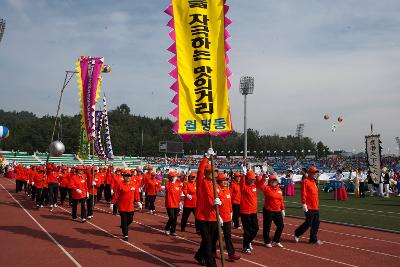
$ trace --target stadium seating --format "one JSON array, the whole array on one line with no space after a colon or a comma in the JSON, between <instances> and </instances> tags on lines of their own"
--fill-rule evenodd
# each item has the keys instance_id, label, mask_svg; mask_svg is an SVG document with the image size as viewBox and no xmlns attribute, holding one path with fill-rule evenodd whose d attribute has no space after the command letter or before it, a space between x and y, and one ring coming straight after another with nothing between
<instances>
[{"instance_id":1,"label":"stadium seating","mask_svg":"<svg viewBox=\"0 0 400 267\"><path fill-rule=\"evenodd\" d=\"M30 155L26 152L21 152L5 151L1 151L0 154L2 154L7 161L11 162L15 162L19 164L28 165L34 164L38 164L42 163L33 155Z\"/></svg>"}]
</instances>

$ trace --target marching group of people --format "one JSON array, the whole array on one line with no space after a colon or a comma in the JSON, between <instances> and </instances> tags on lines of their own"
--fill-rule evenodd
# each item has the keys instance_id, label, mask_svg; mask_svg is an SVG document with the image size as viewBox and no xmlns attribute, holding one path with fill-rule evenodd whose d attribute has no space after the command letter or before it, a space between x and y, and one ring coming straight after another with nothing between
<instances>
[{"instance_id":1,"label":"marching group of people","mask_svg":"<svg viewBox=\"0 0 400 267\"><path fill-rule=\"evenodd\" d=\"M243 229L242 253L251 254L253 250L252 243L258 232L259 226L257 213L258 189L264 194L263 217L263 231L264 247L282 247L281 236L284 226L285 210L283 196L288 193L281 189L276 174L268 171L266 166L247 170L245 166L241 172L234 172L231 178L215 169L214 174L209 158L214 155L213 149L209 149L200 163L197 172L188 172L180 173L174 170L169 170L165 184L161 179L161 169L154 171L151 166L146 166L143 172L140 168L129 170L110 167L89 167L79 166L71 167L51 165L25 167L21 165L15 165L16 192L26 191L39 209L47 202L51 210L57 206L58 192L60 192L60 202L62 206L67 199L72 208L72 220L78 220L77 211L79 203L81 212L81 223L92 218L94 205L104 197L114 215L119 212L123 239L128 241L128 227L132 223L135 210L145 208L152 214L156 213L155 202L157 193L165 189L165 206L168 216L165 228L165 234L176 237L177 217L182 214L180 229L184 233L190 214L194 215L196 233L201 236L201 244L194 257L199 264L209 266L216 266L216 254L219 224L222 230L229 261L241 259L234 249L231 234L231 229ZM313 165L309 169L305 170L301 190L302 206L306 216L306 221L294 231L294 239L297 243L307 229L311 227L309 243L321 244L317 237L319 224L317 176L319 171ZM270 233L272 223L276 224L276 230L271 240ZM216 190L218 195L214 195L213 176L217 180ZM219 217L216 212L217 204L219 208Z\"/></svg>"}]
</instances>

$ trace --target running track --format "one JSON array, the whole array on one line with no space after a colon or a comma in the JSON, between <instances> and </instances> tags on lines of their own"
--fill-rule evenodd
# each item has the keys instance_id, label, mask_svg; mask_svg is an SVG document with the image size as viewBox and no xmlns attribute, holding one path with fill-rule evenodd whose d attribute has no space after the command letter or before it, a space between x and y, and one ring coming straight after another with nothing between
<instances>
[{"instance_id":1,"label":"running track","mask_svg":"<svg viewBox=\"0 0 400 267\"><path fill-rule=\"evenodd\" d=\"M106 204L102 203L97 204L94 218L89 222L83 224L71 220L69 206L60 207L51 212L46 208L36 210L30 199L23 193L15 194L15 182L4 178L0 178L0 211L1 215L0 226L0 261L3 266L86 266L122 265L133 266L198 266L192 258L197 250L200 239L194 232L193 225L187 226L187 232L181 234L178 220L178 237L171 237L163 234L163 228L167 219L163 206L163 198L157 198L157 214L151 215L145 212L135 212L134 221L129 230L129 243L120 239L121 233L119 226L120 220L118 216L112 216ZM308 245L306 235L298 245L292 239L292 232L303 220L286 217L284 232L282 236L284 248L266 248L262 246L262 217L260 213L259 218L261 228L253 244L254 250L252 255L246 255L240 252L242 230L233 230L234 245L242 259L234 263L227 262L226 266L320 266L400 266L400 255L398 251L400 244L400 235L396 234L325 223L321 224L319 238L325 243L321 246Z\"/></svg>"}]
</instances>

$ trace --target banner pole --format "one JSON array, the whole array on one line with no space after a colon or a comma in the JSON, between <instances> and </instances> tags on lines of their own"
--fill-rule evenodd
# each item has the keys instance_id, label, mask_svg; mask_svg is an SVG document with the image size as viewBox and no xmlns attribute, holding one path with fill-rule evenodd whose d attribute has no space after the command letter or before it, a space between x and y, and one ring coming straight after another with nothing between
<instances>
[{"instance_id":1,"label":"banner pole","mask_svg":"<svg viewBox=\"0 0 400 267\"><path fill-rule=\"evenodd\" d=\"M221 226L219 220L219 206L215 204L217 222L218 230L218 236L220 252L221 263L222 267L226 266L225 265L224 254L224 247L222 239L222 231ZM214 199L218 197L216 185L215 168L214 162L213 155L210 155L210 159L212 168L212 180L214 195ZM211 149L213 145L212 142L212 137L213 136L209 135L209 146Z\"/></svg>"}]
</instances>

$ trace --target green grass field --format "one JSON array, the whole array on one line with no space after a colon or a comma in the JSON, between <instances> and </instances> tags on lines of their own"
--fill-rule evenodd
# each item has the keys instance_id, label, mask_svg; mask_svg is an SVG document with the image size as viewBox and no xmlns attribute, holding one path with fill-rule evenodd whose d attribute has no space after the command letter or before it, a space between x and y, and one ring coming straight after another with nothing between
<instances>
[{"instance_id":1,"label":"green grass field","mask_svg":"<svg viewBox=\"0 0 400 267\"><path fill-rule=\"evenodd\" d=\"M355 198L354 194L348 194L348 199L345 201L335 201L332 193L323 193L320 187L319 200L320 198L320 219L340 223L359 225L383 229L392 230L400 232L400 197L392 195L390 198L370 197L368 193L364 199L360 198ZM285 197L285 205L286 215L293 216L305 217L301 207L299 188L296 186L296 196L292 197ZM262 211L264 199L263 195L259 190L259 211Z\"/></svg>"}]
</instances>

